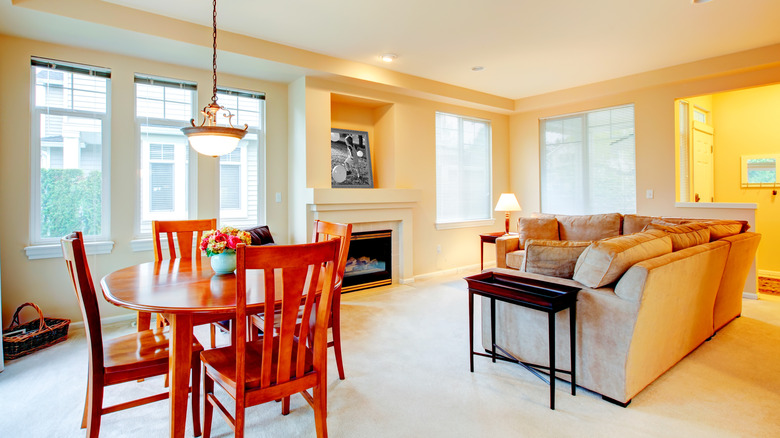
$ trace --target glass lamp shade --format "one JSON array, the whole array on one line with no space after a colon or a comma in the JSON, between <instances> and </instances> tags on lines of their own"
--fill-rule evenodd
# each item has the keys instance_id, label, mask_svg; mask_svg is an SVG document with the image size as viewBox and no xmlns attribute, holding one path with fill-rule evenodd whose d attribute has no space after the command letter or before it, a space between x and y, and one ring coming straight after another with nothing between
<instances>
[{"instance_id":1,"label":"glass lamp shade","mask_svg":"<svg viewBox=\"0 0 780 438\"><path fill-rule=\"evenodd\" d=\"M246 131L238 128L215 126L204 126L200 127L190 127L182 129L183 133L188 137L190 144L198 153L215 157L227 154L233 151L237 147L239 142L245 136Z\"/></svg>"},{"instance_id":2,"label":"glass lamp shade","mask_svg":"<svg viewBox=\"0 0 780 438\"><path fill-rule=\"evenodd\" d=\"M512 211L521 211L521 208L514 194L512 193L502 193L495 207L495 211L503 211L507 212Z\"/></svg>"}]
</instances>

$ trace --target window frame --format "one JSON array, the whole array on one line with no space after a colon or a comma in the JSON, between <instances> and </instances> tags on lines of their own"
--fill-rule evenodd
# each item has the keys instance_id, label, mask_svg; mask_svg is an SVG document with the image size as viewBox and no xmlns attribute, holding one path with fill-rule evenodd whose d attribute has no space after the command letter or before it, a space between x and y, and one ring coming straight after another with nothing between
<instances>
[{"instance_id":1,"label":"window frame","mask_svg":"<svg viewBox=\"0 0 780 438\"><path fill-rule=\"evenodd\" d=\"M190 109L190 118L194 119L197 113L197 84L191 81L166 78L145 74L136 73L133 78L133 116L135 127L136 168L138 173L138 181L136 185L136 205L134 223L134 239L131 243L134 251L140 251L151 250L151 225L147 232L143 226L143 211L145 204L143 196L145 189L151 190L150 179L146 185L143 179L144 171L144 164L150 165L150 157L144 158L144 151L149 152L149 148L144 147L144 136L149 136L143 132L143 126L157 126L165 128L181 129L186 122L182 120L152 117L142 117L138 115L138 83L168 87L178 87L188 89L192 94ZM194 210L197 205L197 180L198 154L190 147L187 138L182 134L185 149L186 163L175 163L175 166L184 166L186 195L184 200L185 218L179 218L175 211L168 215L164 214L156 220L193 219L195 214ZM151 195L145 200L149 205L151 214ZM149 144L165 144L167 142L149 141ZM174 161L181 159L174 151Z\"/></svg>"},{"instance_id":2,"label":"window frame","mask_svg":"<svg viewBox=\"0 0 780 438\"><path fill-rule=\"evenodd\" d=\"M248 125L247 136L253 135L257 137L256 163L257 169L257 191L256 195L257 209L255 216L251 218L248 205L249 197L249 186L248 182L251 153L246 137L239 142L242 157L240 164L224 163L224 165L240 165L240 181L247 181L246 187L242 187L239 194L241 205L238 209L223 209L221 204L223 155L217 161L217 188L218 198L217 207L219 224L224 225L246 227L265 224L267 212L266 197L267 184L266 175L266 125L267 113L265 93L220 86L217 86L218 100L223 95L233 96L256 99L260 101L259 112L259 126ZM240 117L240 110L235 112L231 109L232 115ZM244 127L240 120L232 123L237 126Z\"/></svg>"},{"instance_id":3,"label":"window frame","mask_svg":"<svg viewBox=\"0 0 780 438\"><path fill-rule=\"evenodd\" d=\"M637 197L636 180L636 110L634 102L573 113L540 118L539 123L539 176L540 182L539 189L540 209L541 213L579 215L605 213L614 212L593 211L593 200L589 195L593 193L589 188L591 184L590 175L594 169L589 163L591 156L590 152L591 144L588 117L599 112L630 108L632 112L632 127L634 170L633 210L619 211L624 214L635 214ZM580 154L581 158L578 164L582 173L582 177L578 185L581 189L580 199L586 199L581 206L585 211L571 212L549 211L549 205L545 206L545 168L545 149L548 145L546 141L547 123L553 121L573 120L580 117L581 123Z\"/></svg>"},{"instance_id":4,"label":"window frame","mask_svg":"<svg viewBox=\"0 0 780 438\"><path fill-rule=\"evenodd\" d=\"M30 159L31 179L29 236L31 244L24 248L29 259L38 259L62 256L59 241L60 237L40 238L42 227L41 202L41 155L42 151L41 132L41 116L49 115L100 120L101 130L101 233L97 235L85 235L88 254L105 254L111 252L114 243L110 241L111 231L111 166L111 72L108 68L42 58L32 56L30 68L30 136ZM74 74L83 74L103 77L106 81L105 93L106 105L105 114L82 110L45 107L38 107L36 101L37 85L36 72L37 68L48 68Z\"/></svg>"},{"instance_id":5,"label":"window frame","mask_svg":"<svg viewBox=\"0 0 780 438\"><path fill-rule=\"evenodd\" d=\"M493 164L492 120L460 115L443 111L436 111L434 118L435 155L436 189L436 210L435 229L440 230L460 228L492 226L495 222L495 218L493 208L493 174L492 170ZM459 154L462 159L464 145L463 136L463 122L468 121L482 123L487 126L487 156L486 158L487 168L485 172L487 176L488 202L487 217L476 219L461 219L454 220L444 219L440 217L440 205L442 201L440 197L439 163L438 156L439 143L438 134L439 129L437 120L439 115L454 117L458 119L459 128L458 147ZM462 164L465 162L461 159L459 162L459 171L463 171Z\"/></svg>"}]
</instances>

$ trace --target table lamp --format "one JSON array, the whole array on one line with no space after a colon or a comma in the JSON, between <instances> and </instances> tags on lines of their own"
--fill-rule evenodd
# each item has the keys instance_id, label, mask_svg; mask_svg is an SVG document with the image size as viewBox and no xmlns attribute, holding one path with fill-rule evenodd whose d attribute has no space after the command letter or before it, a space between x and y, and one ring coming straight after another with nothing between
<instances>
[{"instance_id":1,"label":"table lamp","mask_svg":"<svg viewBox=\"0 0 780 438\"><path fill-rule=\"evenodd\" d=\"M522 210L514 194L512 193L502 193L495 207L495 211L502 211L506 212L505 229L505 233L509 235L509 230L510 212L515 211L520 211Z\"/></svg>"}]
</instances>

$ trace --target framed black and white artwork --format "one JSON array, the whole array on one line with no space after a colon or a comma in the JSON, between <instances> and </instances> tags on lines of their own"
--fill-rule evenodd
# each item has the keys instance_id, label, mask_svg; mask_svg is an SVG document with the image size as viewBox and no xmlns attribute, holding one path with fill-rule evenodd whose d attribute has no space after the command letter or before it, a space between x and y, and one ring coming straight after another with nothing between
<instances>
[{"instance_id":1,"label":"framed black and white artwork","mask_svg":"<svg viewBox=\"0 0 780 438\"><path fill-rule=\"evenodd\" d=\"M347 187L360 188L373 188L373 178L368 137L367 131L361 131L332 128L331 133L331 168L332 188L343 188Z\"/></svg>"}]
</instances>

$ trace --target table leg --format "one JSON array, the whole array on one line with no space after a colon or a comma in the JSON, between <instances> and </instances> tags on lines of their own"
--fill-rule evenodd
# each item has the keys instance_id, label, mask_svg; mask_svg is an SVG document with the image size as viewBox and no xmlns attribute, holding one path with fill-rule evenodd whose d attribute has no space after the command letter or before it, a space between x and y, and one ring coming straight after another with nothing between
<instances>
[{"instance_id":1,"label":"table leg","mask_svg":"<svg viewBox=\"0 0 780 438\"><path fill-rule=\"evenodd\" d=\"M492 358L492 362L495 363L496 361L496 334L495 311L495 299L491 297L490 300L491 334L491 338L492 352L491 350Z\"/></svg>"},{"instance_id":2,"label":"table leg","mask_svg":"<svg viewBox=\"0 0 780 438\"><path fill-rule=\"evenodd\" d=\"M189 387L191 359L192 352L191 350L193 334L192 317L187 314L172 314L168 318L171 326L170 347L170 366L169 370L170 378L170 437L175 438L183 438L185 434Z\"/></svg>"},{"instance_id":3,"label":"table leg","mask_svg":"<svg viewBox=\"0 0 780 438\"><path fill-rule=\"evenodd\" d=\"M576 325L576 300L569 309L570 315L570 346L571 344L570 353L571 387L571 394L576 396Z\"/></svg>"},{"instance_id":4,"label":"table leg","mask_svg":"<svg viewBox=\"0 0 780 438\"><path fill-rule=\"evenodd\" d=\"M474 345L473 332L474 319L473 310L473 306L474 296L473 292L469 291L469 328L470 362L470 370L473 374L474 370L474 350L473 343Z\"/></svg>"},{"instance_id":5,"label":"table leg","mask_svg":"<svg viewBox=\"0 0 780 438\"><path fill-rule=\"evenodd\" d=\"M484 270L484 242L485 241L481 240L481 267L480 272Z\"/></svg>"},{"instance_id":6,"label":"table leg","mask_svg":"<svg viewBox=\"0 0 780 438\"><path fill-rule=\"evenodd\" d=\"M549 312L548 317L549 350L550 382L550 408L554 411L555 387L555 366L556 368L555 359L555 312Z\"/></svg>"}]
</instances>

